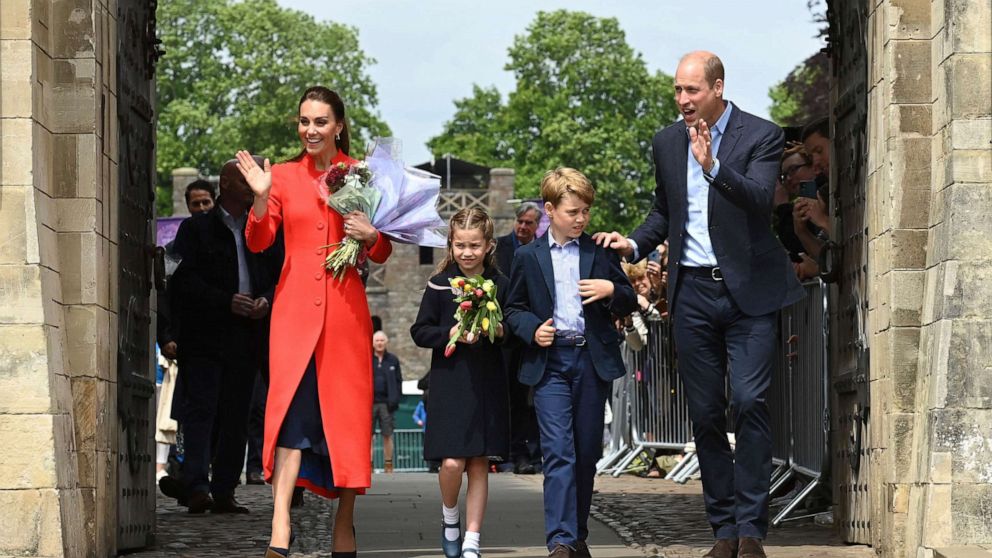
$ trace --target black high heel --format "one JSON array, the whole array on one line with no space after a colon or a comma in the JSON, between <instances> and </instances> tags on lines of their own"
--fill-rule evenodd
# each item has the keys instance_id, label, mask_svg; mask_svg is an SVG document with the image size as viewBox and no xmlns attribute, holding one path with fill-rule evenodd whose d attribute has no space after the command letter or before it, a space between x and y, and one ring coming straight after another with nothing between
<instances>
[{"instance_id":1,"label":"black high heel","mask_svg":"<svg viewBox=\"0 0 992 558\"><path fill-rule=\"evenodd\" d=\"M355 539L356 550L352 551L345 552L339 551L332 551L331 558L357 558L357 535L354 525L353 527L353 536Z\"/></svg>"},{"instance_id":2,"label":"black high heel","mask_svg":"<svg viewBox=\"0 0 992 558\"><path fill-rule=\"evenodd\" d=\"M276 550L275 551L275 547L268 547L264 558L286 558L289 556L289 552L292 546L295 541L296 537L295 533L291 530L288 548L286 549L287 553L284 555Z\"/></svg>"}]
</instances>

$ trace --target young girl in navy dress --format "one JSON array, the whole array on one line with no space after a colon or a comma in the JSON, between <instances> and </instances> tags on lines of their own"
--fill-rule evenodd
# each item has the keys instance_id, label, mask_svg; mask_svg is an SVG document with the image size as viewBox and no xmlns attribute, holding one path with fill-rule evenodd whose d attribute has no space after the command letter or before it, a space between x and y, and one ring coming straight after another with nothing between
<instances>
[{"instance_id":1,"label":"young girl in navy dress","mask_svg":"<svg viewBox=\"0 0 992 558\"><path fill-rule=\"evenodd\" d=\"M501 347L504 334L504 324L497 325L496 340L480 335L470 340L463 335L450 358L444 356L445 345L457 329L455 296L449 282L451 278L481 275L495 283L497 300L502 304L510 282L494 265L494 224L482 209L459 210L450 221L447 256L427 285L416 321L411 328L412 338L418 346L432 349L430 391L427 400L427 414L430 418L425 431L424 459L442 461L439 477L442 504L442 548L447 558L480 558L479 540L488 494L489 459L506 459L509 452L508 388ZM463 471L467 472L468 484L466 499L466 533L462 539L458 503Z\"/></svg>"}]
</instances>

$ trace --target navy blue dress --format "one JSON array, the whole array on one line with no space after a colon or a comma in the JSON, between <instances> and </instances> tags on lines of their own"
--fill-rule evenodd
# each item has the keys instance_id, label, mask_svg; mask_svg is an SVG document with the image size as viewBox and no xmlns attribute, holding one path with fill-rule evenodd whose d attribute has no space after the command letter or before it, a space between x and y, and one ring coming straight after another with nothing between
<instances>
[{"instance_id":1,"label":"navy blue dress","mask_svg":"<svg viewBox=\"0 0 992 558\"><path fill-rule=\"evenodd\" d=\"M277 447L301 450L302 454L299 479L327 490L336 490L334 485L329 451L322 426L322 418L318 394L315 360L312 356L293 398L280 430L277 440Z\"/></svg>"},{"instance_id":2,"label":"navy blue dress","mask_svg":"<svg viewBox=\"0 0 992 558\"><path fill-rule=\"evenodd\" d=\"M432 349L429 390L425 410L430 419L426 426L424 444L424 459L437 461L446 458L488 457L498 460L506 460L509 453L509 404L507 376L503 365L502 338L495 344L486 337L474 344L459 344L451 357L445 357L444 352L450 330L455 323L454 313L457 307L449 283L450 279L461 274L456 264L451 264L445 271L429 280L436 288L429 287L425 290L417 319L411 327L411 335L418 346ZM497 298L502 306L509 289L509 280L495 268L487 268L482 276L495 282Z\"/></svg>"}]
</instances>

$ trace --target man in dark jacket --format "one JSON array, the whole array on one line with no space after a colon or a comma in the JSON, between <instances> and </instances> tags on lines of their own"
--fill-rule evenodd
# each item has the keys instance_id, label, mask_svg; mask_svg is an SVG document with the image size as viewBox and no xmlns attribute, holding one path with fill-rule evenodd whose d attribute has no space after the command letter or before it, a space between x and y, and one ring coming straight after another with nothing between
<instances>
[{"instance_id":1,"label":"man in dark jacket","mask_svg":"<svg viewBox=\"0 0 992 558\"><path fill-rule=\"evenodd\" d=\"M388 336L381 330L375 332L373 336L373 379L374 385L373 422L378 421L383 438L383 451L385 463L385 473L393 473L393 445L394 417L402 396L402 376L399 360L394 354L387 352Z\"/></svg>"},{"instance_id":2,"label":"man in dark jacket","mask_svg":"<svg viewBox=\"0 0 992 558\"><path fill-rule=\"evenodd\" d=\"M215 513L247 513L248 509L238 504L234 496L245 457L248 409L261 354L260 349L266 341L261 338L262 325L268 314L282 262L282 248L278 244L260 254L252 254L245 246L244 228L252 199L252 192L231 160L221 169L219 202L213 209L185 220L177 233L176 249L182 258L174 276L176 310L183 325L179 333L178 354L180 367L174 415L183 425L185 450L184 473L187 504L191 513L201 513L210 508Z\"/></svg>"},{"instance_id":3,"label":"man in dark jacket","mask_svg":"<svg viewBox=\"0 0 992 558\"><path fill-rule=\"evenodd\" d=\"M499 465L501 471L513 470L516 474L534 474L541 466L541 455L539 429L533 403L533 388L521 383L517 376L520 364L521 346L515 343L504 346L504 362L506 366L510 400L510 459L509 463ZM513 232L498 238L495 257L497 265L502 273L509 278L514 254L518 248L528 244L535 239L542 213L540 206L532 202L524 202L518 206L515 212L516 217Z\"/></svg>"}]
</instances>

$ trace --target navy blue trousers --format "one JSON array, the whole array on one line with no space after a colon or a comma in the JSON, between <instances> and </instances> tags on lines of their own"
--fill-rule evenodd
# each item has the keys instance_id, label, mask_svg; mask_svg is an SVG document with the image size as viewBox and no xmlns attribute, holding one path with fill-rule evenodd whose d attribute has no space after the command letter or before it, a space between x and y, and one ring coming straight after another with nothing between
<instances>
[{"instance_id":1,"label":"navy blue trousers","mask_svg":"<svg viewBox=\"0 0 992 558\"><path fill-rule=\"evenodd\" d=\"M182 424L185 448L183 472L188 492L209 492L216 497L231 495L239 483L245 456L248 422L248 414L257 367L251 360L201 357L190 357L180 362L180 371L184 384L183 419Z\"/></svg>"},{"instance_id":2,"label":"navy blue trousers","mask_svg":"<svg viewBox=\"0 0 992 558\"><path fill-rule=\"evenodd\" d=\"M535 388L534 401L540 432L540 442L543 455L544 497L546 540L549 550L557 544L563 544L574 548L577 542L586 540L596 464L602 455L602 444L605 404L611 385L597 376L589 350L578 347L550 347L545 374Z\"/></svg>"},{"instance_id":3,"label":"navy blue trousers","mask_svg":"<svg viewBox=\"0 0 992 558\"><path fill-rule=\"evenodd\" d=\"M679 369L686 392L700 467L706 511L716 539L728 539L742 537L765 538L768 527L768 499L772 446L769 411L766 396L771 382L774 354L777 343L776 313L759 316L749 316L741 312L732 299L724 283L705 276L683 273L672 314ZM727 437L727 407L726 388L728 366L732 408L736 440L736 452L732 452Z\"/></svg>"}]
</instances>

